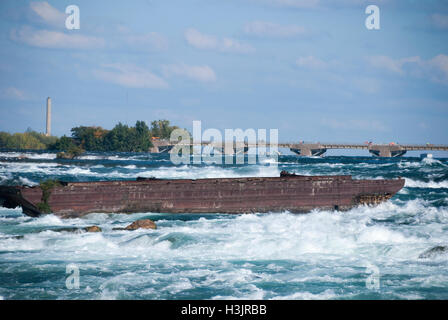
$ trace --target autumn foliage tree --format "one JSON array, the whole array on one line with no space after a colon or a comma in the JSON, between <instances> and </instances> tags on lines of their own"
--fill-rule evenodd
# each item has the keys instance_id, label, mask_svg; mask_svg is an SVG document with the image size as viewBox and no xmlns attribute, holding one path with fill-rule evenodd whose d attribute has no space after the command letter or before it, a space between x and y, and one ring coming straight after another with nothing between
<instances>
[{"instance_id":1,"label":"autumn foliage tree","mask_svg":"<svg viewBox=\"0 0 448 320\"><path fill-rule=\"evenodd\" d=\"M108 130L98 126L79 126L71 129L71 137L63 136L61 138L53 137L49 137L30 130L25 133L17 133L12 135L5 132L0 132L0 148L7 149L45 149L62 151L66 152L70 150L74 150L78 153L84 151L104 151L127 152L148 152L153 145L151 137L157 137L163 139L169 139L172 131L178 128L177 126L171 126L168 120L151 121L151 128L143 121L137 121L134 126L125 125L120 122L113 129Z\"/></svg>"}]
</instances>

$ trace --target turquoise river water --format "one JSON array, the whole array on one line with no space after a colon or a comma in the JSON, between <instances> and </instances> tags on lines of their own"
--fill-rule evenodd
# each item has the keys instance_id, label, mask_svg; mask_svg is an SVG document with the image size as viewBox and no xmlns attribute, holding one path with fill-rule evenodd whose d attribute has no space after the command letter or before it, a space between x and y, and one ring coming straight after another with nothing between
<instances>
[{"instance_id":1,"label":"turquoise river water","mask_svg":"<svg viewBox=\"0 0 448 320\"><path fill-rule=\"evenodd\" d=\"M24 215L20 209L0 208L0 299L448 299L448 251L423 258L419 257L421 253L436 246L448 246L448 159L410 158L384 159L368 157L344 157L302 158L294 156L279 156L278 162L266 161L255 164L229 165L172 165L168 155L101 153L89 153L76 160L55 160L55 153L22 152L0 152L0 185L34 184L49 178L74 181L133 179L138 176L164 178L199 178L257 176L261 177L278 176L281 169L305 175L332 175L349 174L356 178L395 178L399 176L406 178L405 187L391 200L376 207L361 206L346 212L315 211L308 214L293 214L286 212L240 215L212 214L169 214L145 212L133 214L92 214L76 219L61 219L53 215L33 218ZM158 224L158 230L116 231L111 228L123 227L140 218L150 218ZM79 233L54 231L64 227L83 227L97 224L104 231L100 233ZM79 288L67 286L67 280L72 274L67 265L79 270Z\"/></svg>"}]
</instances>

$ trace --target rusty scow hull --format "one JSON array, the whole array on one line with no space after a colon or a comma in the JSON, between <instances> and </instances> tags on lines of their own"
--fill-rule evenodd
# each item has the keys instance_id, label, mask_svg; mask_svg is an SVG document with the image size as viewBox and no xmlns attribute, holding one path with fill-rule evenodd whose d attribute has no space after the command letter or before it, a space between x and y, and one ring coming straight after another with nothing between
<instances>
[{"instance_id":1,"label":"rusty scow hull","mask_svg":"<svg viewBox=\"0 0 448 320\"><path fill-rule=\"evenodd\" d=\"M224 178L191 180L187 179L140 179L129 181L78 182L64 183L51 189L47 203L53 214L63 217L76 217L95 212L114 213L154 212L171 213L253 213L290 211L296 213L308 212L314 209L337 210L346 210L361 204L376 204L389 199L404 186L404 179L354 180L349 176L303 176L284 174L279 177L258 178ZM0 187L0 205L11 208L21 206L25 215L38 216L42 213L38 208L43 199L43 192L39 186L33 187Z\"/></svg>"}]
</instances>

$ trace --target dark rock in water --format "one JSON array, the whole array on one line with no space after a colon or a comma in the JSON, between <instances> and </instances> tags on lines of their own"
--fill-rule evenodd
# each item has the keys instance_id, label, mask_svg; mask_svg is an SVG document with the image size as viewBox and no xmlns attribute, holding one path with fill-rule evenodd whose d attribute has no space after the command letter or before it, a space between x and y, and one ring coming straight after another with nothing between
<instances>
[{"instance_id":1,"label":"dark rock in water","mask_svg":"<svg viewBox=\"0 0 448 320\"><path fill-rule=\"evenodd\" d=\"M53 229L50 231L63 232L76 232L80 231L80 229L75 227L66 227L68 228L63 228Z\"/></svg>"},{"instance_id":2,"label":"dark rock in water","mask_svg":"<svg viewBox=\"0 0 448 320\"><path fill-rule=\"evenodd\" d=\"M153 221L149 219L141 219L143 220L138 220L127 226L124 230L128 230L147 229L156 229L157 227L154 221Z\"/></svg>"},{"instance_id":3,"label":"dark rock in water","mask_svg":"<svg viewBox=\"0 0 448 320\"><path fill-rule=\"evenodd\" d=\"M102 232L102 229L100 227L96 226L89 226L84 228L83 229L87 232Z\"/></svg>"},{"instance_id":4,"label":"dark rock in water","mask_svg":"<svg viewBox=\"0 0 448 320\"><path fill-rule=\"evenodd\" d=\"M13 239L17 240L24 239L24 235L17 235L13 236L7 236L4 238L2 239Z\"/></svg>"},{"instance_id":5,"label":"dark rock in water","mask_svg":"<svg viewBox=\"0 0 448 320\"><path fill-rule=\"evenodd\" d=\"M75 233L80 232L101 232L102 230L100 227L96 226L87 226L89 227L79 228L74 227L62 228L53 230L53 231L62 232L71 232Z\"/></svg>"},{"instance_id":6,"label":"dark rock in water","mask_svg":"<svg viewBox=\"0 0 448 320\"><path fill-rule=\"evenodd\" d=\"M58 152L56 158L59 159L68 159L70 160L75 158L75 155L70 153L62 152Z\"/></svg>"},{"instance_id":7,"label":"dark rock in water","mask_svg":"<svg viewBox=\"0 0 448 320\"><path fill-rule=\"evenodd\" d=\"M425 259L423 258L431 258L441 254L448 253L448 246L436 246L426 251L419 255L419 258Z\"/></svg>"},{"instance_id":8,"label":"dark rock in water","mask_svg":"<svg viewBox=\"0 0 448 320\"><path fill-rule=\"evenodd\" d=\"M85 151L80 147L75 145L71 145L65 150L57 153L57 159L73 159L82 155Z\"/></svg>"}]
</instances>

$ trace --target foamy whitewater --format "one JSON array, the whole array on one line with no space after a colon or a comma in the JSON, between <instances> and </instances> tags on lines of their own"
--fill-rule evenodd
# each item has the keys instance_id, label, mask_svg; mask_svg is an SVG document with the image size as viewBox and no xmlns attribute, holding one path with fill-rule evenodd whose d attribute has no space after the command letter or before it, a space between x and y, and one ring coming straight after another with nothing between
<instances>
[{"instance_id":1,"label":"foamy whitewater","mask_svg":"<svg viewBox=\"0 0 448 320\"><path fill-rule=\"evenodd\" d=\"M35 185L48 178L75 181L134 179L138 176L164 178L258 177L278 176L281 170L307 175L335 175L348 174L357 179L372 179L405 177L405 187L391 200L376 207L361 206L346 212L315 211L309 214L292 214L285 212L243 215L207 214L159 214L148 212L133 214L91 214L82 218L62 220L51 214L37 218L26 217L19 209L0 208L0 299L448 299L448 252L439 252L427 258L418 258L422 253L436 246L448 246L448 159L426 159L412 158L384 159L368 157L346 157L302 158L294 156L279 156L278 163L266 161L253 165L172 165L168 155L90 153L76 160L57 160L54 153L24 152L1 152L0 157L0 185ZM158 226L158 230L112 231L140 218L151 218ZM79 267L79 289L68 289L65 282L73 273L66 273L69 264ZM55 231L65 227L82 227L100 225L103 233L76 233ZM370 281L374 275L375 285Z\"/></svg>"}]
</instances>

